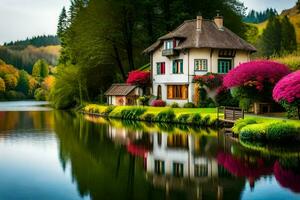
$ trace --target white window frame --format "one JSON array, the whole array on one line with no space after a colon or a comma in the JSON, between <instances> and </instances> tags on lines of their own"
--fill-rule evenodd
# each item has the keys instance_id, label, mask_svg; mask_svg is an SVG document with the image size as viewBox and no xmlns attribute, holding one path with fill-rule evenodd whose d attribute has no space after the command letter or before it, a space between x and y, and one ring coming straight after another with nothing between
<instances>
[{"instance_id":1,"label":"white window frame","mask_svg":"<svg viewBox=\"0 0 300 200\"><path fill-rule=\"evenodd\" d=\"M194 70L197 71L208 71L208 59L194 59ZM197 62L200 62L200 66L199 63L197 64L199 65L196 64ZM201 66L201 68L198 67Z\"/></svg>"}]
</instances>

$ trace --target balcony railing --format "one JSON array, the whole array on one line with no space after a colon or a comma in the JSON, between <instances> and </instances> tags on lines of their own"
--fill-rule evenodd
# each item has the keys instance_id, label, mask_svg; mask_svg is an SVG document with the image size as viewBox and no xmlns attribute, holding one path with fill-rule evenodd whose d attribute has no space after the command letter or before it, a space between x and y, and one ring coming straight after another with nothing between
<instances>
[{"instance_id":1,"label":"balcony railing","mask_svg":"<svg viewBox=\"0 0 300 200\"><path fill-rule=\"evenodd\" d=\"M162 51L162 56L174 56L178 55L178 51L177 51L174 49L166 49Z\"/></svg>"}]
</instances>

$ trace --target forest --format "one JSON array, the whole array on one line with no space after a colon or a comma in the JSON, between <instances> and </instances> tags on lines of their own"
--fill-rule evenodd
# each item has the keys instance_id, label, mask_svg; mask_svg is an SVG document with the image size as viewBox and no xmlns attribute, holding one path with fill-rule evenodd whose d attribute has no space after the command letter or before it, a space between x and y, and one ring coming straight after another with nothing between
<instances>
[{"instance_id":1,"label":"forest","mask_svg":"<svg viewBox=\"0 0 300 200\"><path fill-rule=\"evenodd\" d=\"M55 87L51 96L55 107L64 108L85 100L90 101L104 101L104 93L112 82L124 82L129 71L139 68L149 62L148 55L142 55L143 50L149 46L160 36L172 30L182 23L184 20L193 19L201 13L204 18L211 19L216 16L218 9L225 19L225 25L240 36L244 36L245 30L242 20L245 10L245 8L242 3L236 0L150 0L145 1L129 0L73 0L69 9L62 10L58 25L58 35L61 40L62 47Z\"/></svg>"},{"instance_id":2,"label":"forest","mask_svg":"<svg viewBox=\"0 0 300 200\"><path fill-rule=\"evenodd\" d=\"M7 63L12 65L19 69L23 69L31 74L33 66L37 60L42 59L46 60L50 65L56 65L59 56L60 48L60 42L57 36L36 36L38 37L29 38L19 41L6 43L2 46L0 46L0 58Z\"/></svg>"}]
</instances>

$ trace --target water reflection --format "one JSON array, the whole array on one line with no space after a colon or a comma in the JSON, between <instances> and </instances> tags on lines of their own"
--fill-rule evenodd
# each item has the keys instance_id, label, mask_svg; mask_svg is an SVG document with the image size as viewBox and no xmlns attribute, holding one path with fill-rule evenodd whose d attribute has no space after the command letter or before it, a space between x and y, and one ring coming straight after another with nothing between
<instances>
[{"instance_id":1,"label":"water reflection","mask_svg":"<svg viewBox=\"0 0 300 200\"><path fill-rule=\"evenodd\" d=\"M220 131L197 127L173 126L162 124L149 124L126 121L119 121L80 115L69 112L51 111L53 112L0 112L0 199L19 199L15 197L46 199L180 199L300 199L300 158L299 153L286 151L279 155L245 149L237 142L223 135ZM56 180L57 184L51 181ZM29 179L29 175L34 178Z\"/></svg>"}]
</instances>

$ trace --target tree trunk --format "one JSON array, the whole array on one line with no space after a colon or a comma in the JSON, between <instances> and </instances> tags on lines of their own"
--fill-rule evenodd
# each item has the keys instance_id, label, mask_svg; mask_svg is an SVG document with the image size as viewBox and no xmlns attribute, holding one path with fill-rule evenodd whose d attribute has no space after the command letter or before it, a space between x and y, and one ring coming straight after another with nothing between
<instances>
[{"instance_id":1,"label":"tree trunk","mask_svg":"<svg viewBox=\"0 0 300 200\"><path fill-rule=\"evenodd\" d=\"M125 82L126 78L126 74L121 60L118 48L117 47L114 43L113 46L113 47L116 61L122 76L122 77Z\"/></svg>"}]
</instances>

